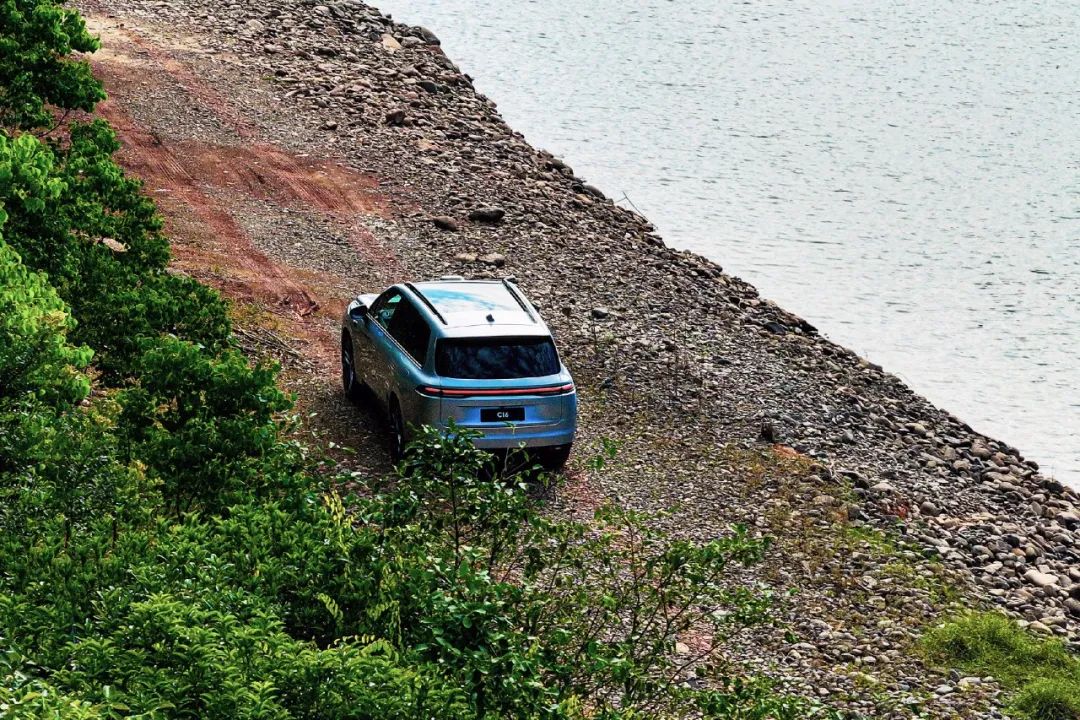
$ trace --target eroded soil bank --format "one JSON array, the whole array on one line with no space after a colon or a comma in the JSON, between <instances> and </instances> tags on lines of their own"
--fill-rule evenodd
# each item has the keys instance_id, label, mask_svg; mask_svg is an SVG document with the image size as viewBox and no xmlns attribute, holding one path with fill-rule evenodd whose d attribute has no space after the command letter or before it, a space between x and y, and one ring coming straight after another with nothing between
<instances>
[{"instance_id":1,"label":"eroded soil bank","mask_svg":"<svg viewBox=\"0 0 1080 720\"><path fill-rule=\"evenodd\" d=\"M239 342L283 362L285 383L297 394L307 437L363 472L387 472L386 442L379 418L345 403L337 381L338 316L349 297L398 281L443 275L515 276L550 322L582 392L582 433L558 511L586 512L604 500L668 514L657 520L678 533L708 539L739 522L778 539L767 561L731 581L765 583L783 596L777 612L791 633L758 630L734 636L731 657L827 703L877 717L911 717L915 706L931 717L993 717L997 684L925 667L912 648L922 627L961 605L1005 607L1036 629L1075 642L1080 631L1080 568L1074 534L1080 527L1076 496L1006 445L984 437L914 394L892 375L818 336L813 329L702 257L666 248L647 220L612 203L560 160L530 146L502 121L493 102L479 95L427 30L395 24L359 1L317 4L293 0L224 4L207 0L80 0L104 47L92 60L111 97L101 108L126 143L121 159L160 203L174 241L175 268L219 288L235 301ZM602 437L621 442L618 459L598 474L584 463Z\"/></svg>"}]
</instances>

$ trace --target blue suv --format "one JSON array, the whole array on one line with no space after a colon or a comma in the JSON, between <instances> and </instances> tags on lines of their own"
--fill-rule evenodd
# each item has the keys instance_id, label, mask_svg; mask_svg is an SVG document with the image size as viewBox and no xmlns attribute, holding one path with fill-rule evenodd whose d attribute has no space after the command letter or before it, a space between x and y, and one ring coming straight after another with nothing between
<instances>
[{"instance_id":1,"label":"blue suv","mask_svg":"<svg viewBox=\"0 0 1080 720\"><path fill-rule=\"evenodd\" d=\"M396 284L378 295L360 295L348 305L343 317L341 339L342 382L346 394L354 403L373 396L390 419L394 456L399 459L409 438L410 426L430 425L444 429L449 422L482 432L475 445L492 450L523 448L551 470L561 467L568 459L576 431L577 399L572 376L561 362L549 329L512 280L467 280L454 276L430 282Z\"/></svg>"}]
</instances>

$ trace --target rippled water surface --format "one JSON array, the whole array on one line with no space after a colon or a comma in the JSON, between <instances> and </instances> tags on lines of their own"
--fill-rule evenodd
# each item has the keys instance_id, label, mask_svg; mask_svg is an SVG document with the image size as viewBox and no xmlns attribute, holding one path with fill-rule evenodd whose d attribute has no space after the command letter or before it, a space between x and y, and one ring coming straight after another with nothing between
<instances>
[{"instance_id":1,"label":"rippled water surface","mask_svg":"<svg viewBox=\"0 0 1080 720\"><path fill-rule=\"evenodd\" d=\"M530 141L564 158L582 176L617 199L626 196L659 227L669 244L703 253L819 327L826 335L887 367L917 390L984 432L1014 444L1058 478L1080 487L1080 47L1080 5L1070 1L967 0L936 4L878 0L851 1L583 0L572 3L549 0L375 0L400 21L428 26L440 36L448 53Z\"/></svg>"}]
</instances>

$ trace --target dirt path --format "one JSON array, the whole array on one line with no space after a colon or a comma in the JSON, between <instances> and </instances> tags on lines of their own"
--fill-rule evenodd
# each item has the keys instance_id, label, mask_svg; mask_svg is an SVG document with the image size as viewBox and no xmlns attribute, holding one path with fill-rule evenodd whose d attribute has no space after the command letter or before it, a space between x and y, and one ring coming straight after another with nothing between
<instances>
[{"instance_id":1,"label":"dirt path","mask_svg":"<svg viewBox=\"0 0 1080 720\"><path fill-rule=\"evenodd\" d=\"M819 337L811 328L703 258L665 248L647 221L607 201L562 162L525 144L423 31L394 24L358 1L309 5L290 0L224 5L205 0L82 0L104 49L92 60L111 97L101 108L124 142L121 159L159 203L174 243L175 268L218 288L234 301L238 338L247 348L279 359L313 445L368 473L389 469L380 419L345 404L337 380L339 316L348 297L398 281L454 272L474 276L516 275L544 312L579 383L583 427L559 511L583 514L606 500L667 515L658 520L679 534L710 539L738 522L777 539L766 564L731 579L800 592L780 605L778 615L800 642L788 643L768 633L735 636L732 654L799 690L875 717L910 717L913 703L932 717L984 717L994 684L963 693L934 693L947 678L922 665L911 649L922 627L958 601L1001 604L1071 640L1077 628L1062 595L1034 590L1023 581L1024 562L1008 555L1007 578L981 578L982 551L1007 532L1030 538L1040 563L1067 578L1073 550L1049 550L1042 537L1060 537L1057 515L1075 501L1010 447L983 437L915 395L889 374ZM620 443L619 458L602 473L587 473L585 459L603 437ZM495 225L468 220L471 212L487 205L502 208L507 218ZM1038 498L1050 515L1035 516L1027 503ZM450 232L431 222L435 216L453 220Z\"/></svg>"},{"instance_id":2,"label":"dirt path","mask_svg":"<svg viewBox=\"0 0 1080 720\"><path fill-rule=\"evenodd\" d=\"M341 446L375 450L354 455L358 468L386 471L378 419L349 407L336 392L339 320L347 300L366 282L390 282L402 272L396 253L378 242L367 226L385 215L389 203L371 176L352 169L340 160L294 152L266 139L229 100L172 55L190 51L190 47L174 44L149 29L134 30L114 19L92 15L88 24L104 45L92 60L95 72L105 83L110 98L99 106L99 114L112 124L123 146L119 159L129 171L141 178L161 209L173 246L173 267L218 289L234 302L234 317L241 342L260 355L273 357L283 365L283 381L297 396L299 413L327 417L310 423L310 431ZM306 248L313 244L329 249L318 262L305 251L290 252L290 248ZM188 121L173 121L178 110Z\"/></svg>"}]
</instances>

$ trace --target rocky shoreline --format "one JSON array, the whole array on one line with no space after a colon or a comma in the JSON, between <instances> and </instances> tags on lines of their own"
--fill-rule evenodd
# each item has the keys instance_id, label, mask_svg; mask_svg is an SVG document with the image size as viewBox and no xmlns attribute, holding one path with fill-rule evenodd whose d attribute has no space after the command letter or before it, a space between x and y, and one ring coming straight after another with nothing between
<instances>
[{"instance_id":1,"label":"rocky shoreline","mask_svg":"<svg viewBox=\"0 0 1080 720\"><path fill-rule=\"evenodd\" d=\"M355 413L336 397L332 370L338 308L354 292L375 290L398 277L419 278L451 273L516 277L546 315L581 386L584 424L579 456L603 437L621 442L619 460L602 474L588 474L578 461L560 505L568 512L586 511L604 498L649 511L673 510L661 520L678 533L709 538L740 522L778 538L769 562L734 580L800 591L780 605L778 618L798 637L795 643L755 634L733 638L750 665L825 703L875 717L912 717L916 706L929 717L998 717L996 683L926 668L912 647L923 626L963 606L1000 606L1034 630L1080 645L1080 498L1006 444L987 438L913 393L894 376L819 336L812 326L758 295L755 289L702 257L668 248L646 219L613 203L561 160L529 146L443 51L432 31L396 23L362 2L159 0L80 0L79 5L103 35L101 63L113 104L141 131L178 155L198 143L217 148L224 164L246 162L257 178L266 175L266 159L240 161L220 148L272 147L302 158L328 158L347 172L371 178L370 201L343 210L318 194L336 182L328 165L314 171L318 181L299 207L266 190L241 207L228 180L205 195L224 198L253 247L295 277L312 278L272 311L282 318L280 357L304 407L319 405L326 431L364 450L381 451L373 418ZM239 281L225 254L221 271L203 270L228 295ZM177 243L184 243L183 197L165 205ZM183 271L200 272L195 254Z\"/></svg>"}]
</instances>

